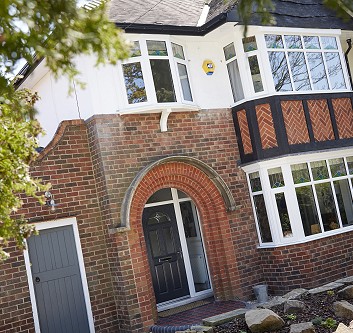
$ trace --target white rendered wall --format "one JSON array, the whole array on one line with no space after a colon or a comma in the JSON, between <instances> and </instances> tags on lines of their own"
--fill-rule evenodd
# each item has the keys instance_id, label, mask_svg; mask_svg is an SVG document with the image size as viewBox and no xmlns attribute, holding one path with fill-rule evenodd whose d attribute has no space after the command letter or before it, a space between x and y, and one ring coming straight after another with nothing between
<instances>
[{"instance_id":1,"label":"white rendered wall","mask_svg":"<svg viewBox=\"0 0 353 333\"><path fill-rule=\"evenodd\" d=\"M45 67L45 60L40 64L22 85L38 92L42 99L37 104L39 121L46 132L45 136L40 138L40 145L45 146L50 142L60 122L64 120L75 119L87 119L96 114L108 114L134 112L159 112L164 108L163 104L147 103L141 109L141 103L129 105L127 100L121 64L95 67L95 60L94 56L81 56L76 59L77 68L81 73L80 80L86 83L86 89L81 89L76 83L75 87L67 79L62 77L57 82ZM247 58L243 50L242 42L243 32L242 27L236 26L232 23L227 23L203 37L155 35L126 35L129 40L148 39L163 40L183 45L188 68L188 73L193 99L193 103L172 103L172 111L185 110L186 106L196 109L207 109L230 108L234 103L231 88L223 51L223 47L233 42L235 47L244 92L245 100L257 98L274 93L273 79L268 61L267 52L257 52L258 60L260 64L264 91L254 95ZM258 48L265 50L263 35L264 32L276 33L273 27L249 27L248 34L257 36ZM202 66L205 59L213 61L215 68L213 75L206 75ZM175 80L174 85L178 96L181 92L175 65L171 65ZM288 33L303 32L307 30L287 28ZM353 64L353 50L349 56L352 70ZM347 45L342 39L348 36L344 35L341 38L344 51ZM68 95L70 84L74 89L72 94ZM154 84L149 81L144 77L146 86ZM282 28L278 28L277 33L282 32Z\"/></svg>"}]
</instances>

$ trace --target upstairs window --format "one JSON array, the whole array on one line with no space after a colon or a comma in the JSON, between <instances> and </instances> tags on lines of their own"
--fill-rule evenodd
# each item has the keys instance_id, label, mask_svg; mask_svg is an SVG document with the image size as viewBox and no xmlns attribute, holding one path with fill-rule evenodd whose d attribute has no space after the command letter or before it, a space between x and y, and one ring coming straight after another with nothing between
<instances>
[{"instance_id":1,"label":"upstairs window","mask_svg":"<svg viewBox=\"0 0 353 333\"><path fill-rule=\"evenodd\" d=\"M169 102L175 102L176 100L173 81L170 67L166 42L162 41L149 41L148 39L147 44L148 53L151 69L157 100L158 103Z\"/></svg>"},{"instance_id":2,"label":"upstairs window","mask_svg":"<svg viewBox=\"0 0 353 333\"><path fill-rule=\"evenodd\" d=\"M193 101L192 97L190 85L187 70L186 62L184 54L183 47L180 45L173 43L171 43L173 52L173 55L177 64L177 67L180 81L182 90L183 98L186 101Z\"/></svg>"},{"instance_id":3,"label":"upstairs window","mask_svg":"<svg viewBox=\"0 0 353 333\"><path fill-rule=\"evenodd\" d=\"M122 65L126 91L129 105L130 104L138 103L147 101L147 97L145 88L145 84L142 71L141 64L139 57L141 56L141 52L139 42L134 42L133 46L131 50L131 57L133 58L132 62Z\"/></svg>"},{"instance_id":4,"label":"upstairs window","mask_svg":"<svg viewBox=\"0 0 353 333\"><path fill-rule=\"evenodd\" d=\"M243 88L241 80L240 75L234 44L235 43L231 43L223 48L225 58L227 66L230 81L234 100L234 102L236 102L244 98Z\"/></svg>"},{"instance_id":5,"label":"upstairs window","mask_svg":"<svg viewBox=\"0 0 353 333\"><path fill-rule=\"evenodd\" d=\"M246 37L242 39L244 51L247 57L251 75L254 91L256 93L264 91L261 75L258 57L257 45L255 36L250 36L252 37Z\"/></svg>"},{"instance_id":6,"label":"upstairs window","mask_svg":"<svg viewBox=\"0 0 353 333\"><path fill-rule=\"evenodd\" d=\"M290 35L279 35L267 34L265 38L274 85L276 91L297 91L320 90L339 90L346 89L346 84L344 76L336 37L329 37Z\"/></svg>"},{"instance_id":7,"label":"upstairs window","mask_svg":"<svg viewBox=\"0 0 353 333\"><path fill-rule=\"evenodd\" d=\"M130 59L126 61L122 65L127 101L128 105L146 102L155 103L169 103L186 101L192 103L192 97L183 46L165 41L152 40L140 41L135 41L132 46ZM179 93L175 92L177 88Z\"/></svg>"}]
</instances>

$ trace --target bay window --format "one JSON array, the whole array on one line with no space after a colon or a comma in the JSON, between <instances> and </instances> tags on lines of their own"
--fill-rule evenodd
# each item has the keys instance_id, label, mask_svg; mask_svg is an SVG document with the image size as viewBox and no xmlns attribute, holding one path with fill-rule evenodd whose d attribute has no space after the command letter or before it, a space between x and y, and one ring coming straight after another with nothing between
<instances>
[{"instance_id":1,"label":"bay window","mask_svg":"<svg viewBox=\"0 0 353 333\"><path fill-rule=\"evenodd\" d=\"M187 63L185 59L183 47L180 45L166 41L154 40L141 40L133 42L130 58L122 64L122 68L126 93L127 103L130 105L144 103L162 103L193 102L187 67Z\"/></svg>"},{"instance_id":2,"label":"bay window","mask_svg":"<svg viewBox=\"0 0 353 333\"><path fill-rule=\"evenodd\" d=\"M245 98L244 97L243 87L242 83L239 70L234 43L230 43L230 44L224 47L223 49L227 67L229 77L233 95L234 101L235 102Z\"/></svg>"},{"instance_id":3,"label":"bay window","mask_svg":"<svg viewBox=\"0 0 353 333\"><path fill-rule=\"evenodd\" d=\"M256 40L255 36L250 36L252 37L246 37L242 39L242 40L244 51L248 60L248 64L250 69L251 79L253 84L254 92L256 93L261 92L264 90L262 80L259 62L258 57L258 49Z\"/></svg>"},{"instance_id":4,"label":"bay window","mask_svg":"<svg viewBox=\"0 0 353 333\"><path fill-rule=\"evenodd\" d=\"M270 167L266 167L266 162L256 171L249 172L248 177L250 192L261 246L275 246L303 242L331 235L353 229L353 156L336 156L333 157L329 155L325 158L299 162L297 158L290 157L281 159L279 167L273 167L275 161L267 162Z\"/></svg>"},{"instance_id":5,"label":"bay window","mask_svg":"<svg viewBox=\"0 0 353 333\"><path fill-rule=\"evenodd\" d=\"M347 88L342 67L340 54L336 37L328 36L313 36L307 35L303 36L299 35L265 34L265 39L274 85L276 91L296 91L319 90L341 90Z\"/></svg>"}]
</instances>

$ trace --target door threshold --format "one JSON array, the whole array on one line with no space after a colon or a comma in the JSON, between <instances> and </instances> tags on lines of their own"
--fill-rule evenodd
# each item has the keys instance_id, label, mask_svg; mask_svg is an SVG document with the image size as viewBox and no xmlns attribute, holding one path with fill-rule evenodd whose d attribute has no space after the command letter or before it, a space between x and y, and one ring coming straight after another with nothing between
<instances>
[{"instance_id":1,"label":"door threshold","mask_svg":"<svg viewBox=\"0 0 353 333\"><path fill-rule=\"evenodd\" d=\"M213 291L207 291L209 292L205 292L200 295L194 296L195 297L186 296L172 300L157 304L157 311L160 312L174 308L188 304L208 298L213 296Z\"/></svg>"}]
</instances>

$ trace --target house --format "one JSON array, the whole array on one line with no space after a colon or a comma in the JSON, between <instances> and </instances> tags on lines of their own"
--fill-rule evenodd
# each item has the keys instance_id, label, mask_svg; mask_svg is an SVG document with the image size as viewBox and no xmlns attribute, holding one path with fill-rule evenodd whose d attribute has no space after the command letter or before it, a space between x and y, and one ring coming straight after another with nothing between
<instances>
[{"instance_id":1,"label":"house","mask_svg":"<svg viewBox=\"0 0 353 333\"><path fill-rule=\"evenodd\" d=\"M11 247L11 258L0 267L0 332L145 332L156 322L159 311L214 295L217 300L252 298L252 285L266 282L272 294L280 294L297 287L311 287L353 274L353 181L353 109L352 76L353 52L349 52L353 35L353 22L341 20L318 0L302 1L275 1L276 26L262 26L255 15L244 37L236 7L228 6L221 0L212 0L207 4L200 0L120 0L110 2L110 17L132 43L131 57L115 66L94 67L94 57L84 56L77 58L77 65L87 86L84 90L62 78L55 80L42 61L26 72L18 88L28 87L39 92L41 99L38 103L39 119L47 134L41 138L42 151L31 169L34 176L52 184L50 192L46 193L47 205L42 206L30 198L25 198L21 213L41 232L28 240L28 250L23 253ZM74 93L68 97L67 90L71 83Z\"/></svg>"}]
</instances>

